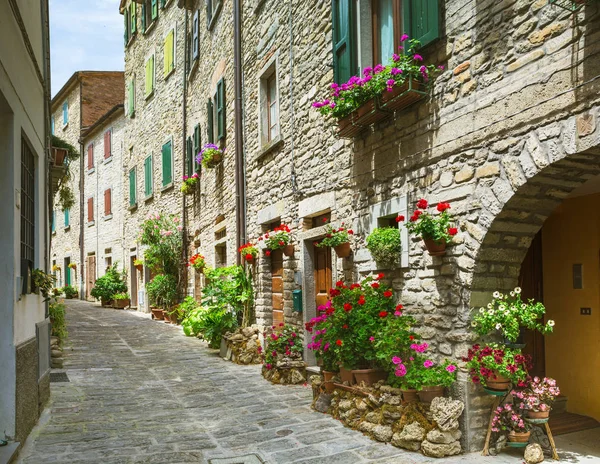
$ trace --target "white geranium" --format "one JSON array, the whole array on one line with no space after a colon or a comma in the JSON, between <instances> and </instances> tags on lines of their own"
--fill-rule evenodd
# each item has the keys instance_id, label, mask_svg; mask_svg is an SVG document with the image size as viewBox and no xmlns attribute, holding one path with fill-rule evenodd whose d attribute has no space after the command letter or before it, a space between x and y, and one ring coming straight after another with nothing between
<instances>
[{"instance_id":1,"label":"white geranium","mask_svg":"<svg viewBox=\"0 0 600 464\"><path fill-rule=\"evenodd\" d=\"M494 299L495 298L499 298L501 294L497 291L496 290L493 294Z\"/></svg>"},{"instance_id":2,"label":"white geranium","mask_svg":"<svg viewBox=\"0 0 600 464\"><path fill-rule=\"evenodd\" d=\"M485 312L485 310L483 307L479 309L479 313L482 314L486 313Z\"/></svg>"},{"instance_id":3,"label":"white geranium","mask_svg":"<svg viewBox=\"0 0 600 464\"><path fill-rule=\"evenodd\" d=\"M515 295L516 294L520 294L522 290L520 287L516 287L514 290Z\"/></svg>"},{"instance_id":4,"label":"white geranium","mask_svg":"<svg viewBox=\"0 0 600 464\"><path fill-rule=\"evenodd\" d=\"M492 309L493 307L492 303L488 303L487 306L488 309Z\"/></svg>"},{"instance_id":5,"label":"white geranium","mask_svg":"<svg viewBox=\"0 0 600 464\"><path fill-rule=\"evenodd\" d=\"M488 314L492 315L494 314L494 310L493 309L489 309L488 312Z\"/></svg>"},{"instance_id":6,"label":"white geranium","mask_svg":"<svg viewBox=\"0 0 600 464\"><path fill-rule=\"evenodd\" d=\"M515 295L515 294L512 290L510 293L511 298L512 297L516 296Z\"/></svg>"},{"instance_id":7,"label":"white geranium","mask_svg":"<svg viewBox=\"0 0 600 464\"><path fill-rule=\"evenodd\" d=\"M497 323L495 327L496 327L496 330L500 330L502 327L503 326L499 323Z\"/></svg>"},{"instance_id":8,"label":"white geranium","mask_svg":"<svg viewBox=\"0 0 600 464\"><path fill-rule=\"evenodd\" d=\"M555 321L553 320L548 320L547 324L549 325L547 326L554 327L555 323Z\"/></svg>"},{"instance_id":9,"label":"white geranium","mask_svg":"<svg viewBox=\"0 0 600 464\"><path fill-rule=\"evenodd\" d=\"M476 327L477 325L476 321L472 321L471 325L472 327Z\"/></svg>"}]
</instances>

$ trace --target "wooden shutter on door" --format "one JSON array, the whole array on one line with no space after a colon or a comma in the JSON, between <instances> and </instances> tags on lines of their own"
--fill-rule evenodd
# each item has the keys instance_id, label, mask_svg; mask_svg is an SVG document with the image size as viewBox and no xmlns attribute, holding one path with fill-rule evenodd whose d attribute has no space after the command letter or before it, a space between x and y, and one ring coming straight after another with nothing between
<instances>
[{"instance_id":1,"label":"wooden shutter on door","mask_svg":"<svg viewBox=\"0 0 600 464\"><path fill-rule=\"evenodd\" d=\"M110 157L111 155L112 150L111 143L112 143L111 136L112 133L110 129L104 133L104 158L106 159Z\"/></svg>"},{"instance_id":2,"label":"wooden shutter on door","mask_svg":"<svg viewBox=\"0 0 600 464\"><path fill-rule=\"evenodd\" d=\"M283 293L283 253L281 249L272 250L271 255L272 291L273 321L273 325L277 325L284 322L284 317L283 310L284 306Z\"/></svg>"},{"instance_id":3,"label":"wooden shutter on door","mask_svg":"<svg viewBox=\"0 0 600 464\"><path fill-rule=\"evenodd\" d=\"M329 298L329 291L332 286L332 270L331 249L328 247L315 247L315 262L314 266L315 288L316 303L317 307L326 303Z\"/></svg>"},{"instance_id":4,"label":"wooden shutter on door","mask_svg":"<svg viewBox=\"0 0 600 464\"><path fill-rule=\"evenodd\" d=\"M94 167L93 152L93 144L90 144L88 147L88 169L90 169Z\"/></svg>"},{"instance_id":5,"label":"wooden shutter on door","mask_svg":"<svg viewBox=\"0 0 600 464\"><path fill-rule=\"evenodd\" d=\"M87 206L88 208L88 222L92 222L94 220L93 207L93 198L88 198Z\"/></svg>"},{"instance_id":6,"label":"wooden shutter on door","mask_svg":"<svg viewBox=\"0 0 600 464\"><path fill-rule=\"evenodd\" d=\"M109 216L111 213L112 208L111 201L111 189L107 189L104 193L104 204L105 210L104 212L105 216Z\"/></svg>"}]
</instances>

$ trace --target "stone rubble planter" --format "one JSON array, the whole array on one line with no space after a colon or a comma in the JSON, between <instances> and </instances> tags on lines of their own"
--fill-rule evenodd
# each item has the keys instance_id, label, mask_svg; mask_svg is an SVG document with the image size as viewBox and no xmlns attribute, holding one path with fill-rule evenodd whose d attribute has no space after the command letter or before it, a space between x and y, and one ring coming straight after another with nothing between
<instances>
[{"instance_id":1,"label":"stone rubble planter","mask_svg":"<svg viewBox=\"0 0 600 464\"><path fill-rule=\"evenodd\" d=\"M285 385L293 385L305 383L307 378L306 373L307 364L300 358L295 358L281 357L271 369L267 369L264 365L262 369L262 374L265 379L270 381L271 383Z\"/></svg>"},{"instance_id":2,"label":"stone rubble planter","mask_svg":"<svg viewBox=\"0 0 600 464\"><path fill-rule=\"evenodd\" d=\"M240 328L233 333L227 333L223 336L221 344L221 353L226 352L222 357L235 363L243 365L258 364L262 364L262 357L259 348L261 348L261 342L260 337L261 331L258 326L250 326L252 327Z\"/></svg>"}]
</instances>

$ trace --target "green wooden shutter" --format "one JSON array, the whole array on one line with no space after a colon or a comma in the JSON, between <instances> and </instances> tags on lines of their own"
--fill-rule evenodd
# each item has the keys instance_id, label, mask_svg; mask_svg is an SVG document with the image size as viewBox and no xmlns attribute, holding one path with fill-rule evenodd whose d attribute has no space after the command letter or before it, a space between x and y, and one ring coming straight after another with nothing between
<instances>
[{"instance_id":1,"label":"green wooden shutter","mask_svg":"<svg viewBox=\"0 0 600 464\"><path fill-rule=\"evenodd\" d=\"M136 33L137 29L137 6L134 2L130 7L131 9L131 33L132 35Z\"/></svg>"},{"instance_id":2,"label":"green wooden shutter","mask_svg":"<svg viewBox=\"0 0 600 464\"><path fill-rule=\"evenodd\" d=\"M422 47L439 38L440 31L439 24L440 20L439 15L439 0L404 0L403 6L404 8L404 28L406 33L413 39L419 40Z\"/></svg>"},{"instance_id":3,"label":"green wooden shutter","mask_svg":"<svg viewBox=\"0 0 600 464\"><path fill-rule=\"evenodd\" d=\"M192 38L192 59L194 60L199 57L199 11L197 10L193 15Z\"/></svg>"},{"instance_id":4,"label":"green wooden shutter","mask_svg":"<svg viewBox=\"0 0 600 464\"><path fill-rule=\"evenodd\" d=\"M194 155L193 154L192 140L189 136L186 141L186 170L185 174L189 176L191 176L193 172Z\"/></svg>"},{"instance_id":5,"label":"green wooden shutter","mask_svg":"<svg viewBox=\"0 0 600 464\"><path fill-rule=\"evenodd\" d=\"M71 264L69 263L68 262L65 266L65 284L66 286L70 286L71 284L71 268L68 267L68 264Z\"/></svg>"},{"instance_id":6,"label":"green wooden shutter","mask_svg":"<svg viewBox=\"0 0 600 464\"><path fill-rule=\"evenodd\" d=\"M344 83L357 73L357 64L356 41L354 2L353 0L333 0L332 24L333 28L333 51L334 79L336 83Z\"/></svg>"},{"instance_id":7,"label":"green wooden shutter","mask_svg":"<svg viewBox=\"0 0 600 464\"><path fill-rule=\"evenodd\" d=\"M162 183L163 187L164 187L172 183L172 150L171 141L162 146L162 163L163 179Z\"/></svg>"},{"instance_id":8,"label":"green wooden shutter","mask_svg":"<svg viewBox=\"0 0 600 464\"><path fill-rule=\"evenodd\" d=\"M134 168L130 170L129 175L129 202L130 206L132 206L136 204L136 183L135 168Z\"/></svg>"},{"instance_id":9,"label":"green wooden shutter","mask_svg":"<svg viewBox=\"0 0 600 464\"><path fill-rule=\"evenodd\" d=\"M56 230L56 215L54 210L52 214L51 229L51 230L53 234Z\"/></svg>"},{"instance_id":10,"label":"green wooden shutter","mask_svg":"<svg viewBox=\"0 0 600 464\"><path fill-rule=\"evenodd\" d=\"M151 19L154 20L158 17L158 0L151 0Z\"/></svg>"},{"instance_id":11,"label":"green wooden shutter","mask_svg":"<svg viewBox=\"0 0 600 464\"><path fill-rule=\"evenodd\" d=\"M212 18L212 0L206 0L206 6L207 10L206 14L207 18L207 28L209 28Z\"/></svg>"},{"instance_id":12,"label":"green wooden shutter","mask_svg":"<svg viewBox=\"0 0 600 464\"><path fill-rule=\"evenodd\" d=\"M207 103L207 139L208 143L214 143L214 137L213 114L213 105L212 100L209 99Z\"/></svg>"},{"instance_id":13,"label":"green wooden shutter","mask_svg":"<svg viewBox=\"0 0 600 464\"><path fill-rule=\"evenodd\" d=\"M127 7L124 12L124 41L125 47L128 43L129 39L129 20L128 22L129 16L129 11Z\"/></svg>"},{"instance_id":14,"label":"green wooden shutter","mask_svg":"<svg viewBox=\"0 0 600 464\"><path fill-rule=\"evenodd\" d=\"M130 117L134 117L133 116L135 112L135 80L131 79L128 86L128 112Z\"/></svg>"},{"instance_id":15,"label":"green wooden shutter","mask_svg":"<svg viewBox=\"0 0 600 464\"><path fill-rule=\"evenodd\" d=\"M166 4L166 0L160 0L160 3L161 9L164 9Z\"/></svg>"},{"instance_id":16,"label":"green wooden shutter","mask_svg":"<svg viewBox=\"0 0 600 464\"><path fill-rule=\"evenodd\" d=\"M141 18L142 16L142 30L144 33L147 27L146 18L146 17L146 2L142 3Z\"/></svg>"},{"instance_id":17,"label":"green wooden shutter","mask_svg":"<svg viewBox=\"0 0 600 464\"><path fill-rule=\"evenodd\" d=\"M144 187L145 197L147 198L152 195L153 191L153 184L152 161L152 157L150 154L144 161Z\"/></svg>"},{"instance_id":18,"label":"green wooden shutter","mask_svg":"<svg viewBox=\"0 0 600 464\"><path fill-rule=\"evenodd\" d=\"M65 228L69 227L70 223L70 213L69 208L66 208L64 211L64 223Z\"/></svg>"},{"instance_id":19,"label":"green wooden shutter","mask_svg":"<svg viewBox=\"0 0 600 464\"><path fill-rule=\"evenodd\" d=\"M154 63L154 54L146 61L145 70L145 95L147 96L151 95L153 91L154 81L154 74L155 70Z\"/></svg>"},{"instance_id":20,"label":"green wooden shutter","mask_svg":"<svg viewBox=\"0 0 600 464\"><path fill-rule=\"evenodd\" d=\"M193 158L194 156L194 159L201 150L201 130L200 125L196 125L194 131L194 144L195 146ZM201 170L201 164L196 164L196 172L200 172Z\"/></svg>"},{"instance_id":21,"label":"green wooden shutter","mask_svg":"<svg viewBox=\"0 0 600 464\"><path fill-rule=\"evenodd\" d=\"M225 88L224 79L222 78L217 85L217 136L218 140L224 139L226 135L226 126L225 95Z\"/></svg>"}]
</instances>

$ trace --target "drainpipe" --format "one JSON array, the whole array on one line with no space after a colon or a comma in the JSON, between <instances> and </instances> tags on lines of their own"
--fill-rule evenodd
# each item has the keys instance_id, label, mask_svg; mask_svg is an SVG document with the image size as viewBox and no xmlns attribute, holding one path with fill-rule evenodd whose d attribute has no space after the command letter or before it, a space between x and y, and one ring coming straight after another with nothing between
<instances>
[{"instance_id":1,"label":"drainpipe","mask_svg":"<svg viewBox=\"0 0 600 464\"><path fill-rule=\"evenodd\" d=\"M84 247L84 235L85 231L84 222L85 188L85 181L84 168L85 164L84 159L85 156L84 151L84 144L80 133L79 141L80 161L79 197L80 207L80 232L79 237L80 259L80 297L83 301L85 297L84 292L84 269L86 265L84 261L85 252ZM82 83L78 76L79 84L80 110L79 125L81 131L82 125Z\"/></svg>"},{"instance_id":2,"label":"drainpipe","mask_svg":"<svg viewBox=\"0 0 600 464\"><path fill-rule=\"evenodd\" d=\"M183 146L182 168L183 166L182 172L185 173L187 148L186 144L187 134L187 70L186 63L188 62L189 52L188 34L189 32L189 13L187 9L185 11L184 61L183 72L183 103L182 107L183 131L182 148ZM183 244L182 257L184 261L187 261L187 225L186 202L186 195L182 195L182 220ZM185 288L187 288L187 281L188 277L187 266L182 266L183 270L183 280L185 283Z\"/></svg>"},{"instance_id":3,"label":"drainpipe","mask_svg":"<svg viewBox=\"0 0 600 464\"><path fill-rule=\"evenodd\" d=\"M293 194L298 194L295 169L294 146L295 123L294 102L294 55L293 48L294 44L293 17L292 10L293 4L293 0L289 0L289 21L290 49L289 53L290 63L290 86L289 91L291 123L290 151L291 159L291 167L290 178Z\"/></svg>"},{"instance_id":4,"label":"drainpipe","mask_svg":"<svg viewBox=\"0 0 600 464\"><path fill-rule=\"evenodd\" d=\"M51 82L50 77L50 42L48 26L49 16L49 9L48 0L44 0L41 4L41 23L43 38L42 46L43 60L43 74L44 86L43 90L44 100L44 149L45 153L43 171L46 177L45 188L46 199L48 207L44 208L44 226L43 230L44 250L44 271L48 271L51 240L51 235L48 230L49 220L49 214L53 207L53 197L50 186L49 162L51 146L50 123L50 86ZM49 318L49 304L47 300L45 303L45 318Z\"/></svg>"},{"instance_id":5,"label":"drainpipe","mask_svg":"<svg viewBox=\"0 0 600 464\"><path fill-rule=\"evenodd\" d=\"M243 133L242 100L242 63L241 40L241 0L234 0L233 4L234 24L234 72L235 94L235 162L236 166L235 173L236 197L236 251L246 240L246 213L245 209L246 201L246 194L244 169ZM237 265L241 264L241 258L240 253L236 253L237 261Z\"/></svg>"}]
</instances>

